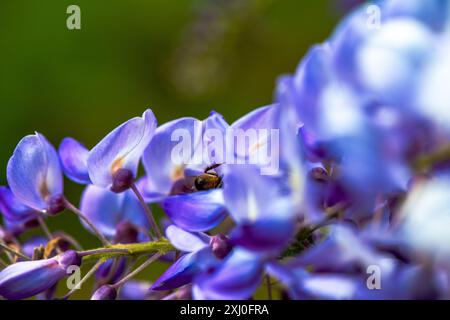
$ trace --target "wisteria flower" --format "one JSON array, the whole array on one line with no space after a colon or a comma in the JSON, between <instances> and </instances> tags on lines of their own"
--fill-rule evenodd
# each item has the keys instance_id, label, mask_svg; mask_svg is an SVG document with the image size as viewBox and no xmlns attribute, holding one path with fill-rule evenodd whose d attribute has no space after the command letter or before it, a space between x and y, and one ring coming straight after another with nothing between
<instances>
[{"instance_id":1,"label":"wisteria flower","mask_svg":"<svg viewBox=\"0 0 450 320\"><path fill-rule=\"evenodd\" d=\"M145 211L131 190L118 194L103 188L92 185L86 187L81 199L80 209L86 216L97 228L103 235L110 239L114 239L118 242L125 243L138 241L138 239L148 239L147 234L149 227L149 223ZM82 221L87 229L92 230L86 224Z\"/></svg>"},{"instance_id":2,"label":"wisteria flower","mask_svg":"<svg viewBox=\"0 0 450 320\"><path fill-rule=\"evenodd\" d=\"M90 179L95 185L105 188L109 188L115 192L121 192L127 189L137 176L136 175L139 162L143 152L151 140L157 125L156 119L152 111L149 109L144 112L143 116L134 118L126 122L115 129L96 145L89 153L87 160L87 167ZM77 151L85 152L80 147Z\"/></svg>"},{"instance_id":3,"label":"wisteria flower","mask_svg":"<svg viewBox=\"0 0 450 320\"><path fill-rule=\"evenodd\" d=\"M52 213L56 213L62 210L63 182L63 178L59 158L55 149L42 134L37 133L25 137L20 141L8 163L7 172L8 183L15 196L24 204L38 211Z\"/></svg>"}]
</instances>

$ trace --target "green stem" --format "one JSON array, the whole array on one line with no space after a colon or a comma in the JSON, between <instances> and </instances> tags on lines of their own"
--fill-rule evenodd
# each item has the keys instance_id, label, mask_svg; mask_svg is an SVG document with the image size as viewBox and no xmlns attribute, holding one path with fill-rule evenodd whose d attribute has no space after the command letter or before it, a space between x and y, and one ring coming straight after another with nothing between
<instances>
[{"instance_id":1,"label":"green stem","mask_svg":"<svg viewBox=\"0 0 450 320\"><path fill-rule=\"evenodd\" d=\"M44 220L43 216L40 212L37 216L37 219L40 226L46 236L49 241L53 240L54 237L53 236Z\"/></svg>"},{"instance_id":2,"label":"green stem","mask_svg":"<svg viewBox=\"0 0 450 320\"><path fill-rule=\"evenodd\" d=\"M56 300L67 300L75 291L80 290L82 285L99 269L101 265L104 261L103 260L99 260L86 274L80 281L79 283L61 298Z\"/></svg>"},{"instance_id":3,"label":"green stem","mask_svg":"<svg viewBox=\"0 0 450 320\"><path fill-rule=\"evenodd\" d=\"M155 220L152 212L148 205L146 203L144 199L138 189L134 182L131 186L132 191L134 192L137 198L145 212L149 221L151 228L156 234L157 238L160 239L162 238L162 234Z\"/></svg>"},{"instance_id":4,"label":"green stem","mask_svg":"<svg viewBox=\"0 0 450 320\"><path fill-rule=\"evenodd\" d=\"M174 251L175 249L170 243L167 239L163 238L157 241L140 243L126 244L117 244L106 246L107 247L81 252L79 252L84 262L95 260L125 257L135 257L157 253L165 254L171 251Z\"/></svg>"},{"instance_id":5,"label":"green stem","mask_svg":"<svg viewBox=\"0 0 450 320\"><path fill-rule=\"evenodd\" d=\"M272 290L271 279L270 281L270 276L266 274L265 276L267 289L268 296L268 300L273 300Z\"/></svg>"},{"instance_id":6,"label":"green stem","mask_svg":"<svg viewBox=\"0 0 450 320\"><path fill-rule=\"evenodd\" d=\"M64 203L66 208L71 211L86 223L97 236L102 243L102 244L106 246L110 244L110 243L106 238L96 227L78 208L65 198L64 199Z\"/></svg>"},{"instance_id":7,"label":"green stem","mask_svg":"<svg viewBox=\"0 0 450 320\"><path fill-rule=\"evenodd\" d=\"M1 248L10 253L19 257L23 258L23 259L28 261L31 260L29 257L11 248L7 245L3 243L0 242L0 248Z\"/></svg>"},{"instance_id":8,"label":"green stem","mask_svg":"<svg viewBox=\"0 0 450 320\"><path fill-rule=\"evenodd\" d=\"M144 270L151 264L158 259L164 254L161 253L157 253L151 257L145 262L134 270L129 273L124 277L112 286L116 288L116 289L121 287L124 283L131 279Z\"/></svg>"},{"instance_id":9,"label":"green stem","mask_svg":"<svg viewBox=\"0 0 450 320\"><path fill-rule=\"evenodd\" d=\"M8 265L1 257L0 260L0 266L7 267Z\"/></svg>"}]
</instances>

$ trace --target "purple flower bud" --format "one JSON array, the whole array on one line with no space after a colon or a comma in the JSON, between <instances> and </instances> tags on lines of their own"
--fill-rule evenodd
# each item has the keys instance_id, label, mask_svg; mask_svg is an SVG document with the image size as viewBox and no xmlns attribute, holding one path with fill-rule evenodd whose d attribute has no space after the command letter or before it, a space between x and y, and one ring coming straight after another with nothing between
<instances>
[{"instance_id":1,"label":"purple flower bud","mask_svg":"<svg viewBox=\"0 0 450 320\"><path fill-rule=\"evenodd\" d=\"M108 285L104 285L95 291L91 298L91 300L115 300L117 296L117 290L112 286Z\"/></svg>"},{"instance_id":2,"label":"purple flower bud","mask_svg":"<svg viewBox=\"0 0 450 320\"><path fill-rule=\"evenodd\" d=\"M68 251L60 255L50 259L43 260L19 262L9 266L0 272L0 295L7 299L17 300L27 298L33 296L50 288L65 276L67 267L72 265L81 266L81 259L75 251Z\"/></svg>"},{"instance_id":3,"label":"purple flower bud","mask_svg":"<svg viewBox=\"0 0 450 320\"><path fill-rule=\"evenodd\" d=\"M121 193L125 191L130 188L130 187L134 181L134 177L133 172L127 169L120 168L113 176L113 180L112 182L111 191L112 191L116 193Z\"/></svg>"},{"instance_id":4,"label":"purple flower bud","mask_svg":"<svg viewBox=\"0 0 450 320\"><path fill-rule=\"evenodd\" d=\"M226 257L232 249L232 245L230 242L228 237L222 234L218 234L218 235L212 237L210 243L211 248L214 254L217 258L222 259Z\"/></svg>"},{"instance_id":5,"label":"purple flower bud","mask_svg":"<svg viewBox=\"0 0 450 320\"><path fill-rule=\"evenodd\" d=\"M62 195L57 195L52 197L51 197L48 202L48 208L47 213L51 215L55 215L59 213L65 209L64 196Z\"/></svg>"}]
</instances>

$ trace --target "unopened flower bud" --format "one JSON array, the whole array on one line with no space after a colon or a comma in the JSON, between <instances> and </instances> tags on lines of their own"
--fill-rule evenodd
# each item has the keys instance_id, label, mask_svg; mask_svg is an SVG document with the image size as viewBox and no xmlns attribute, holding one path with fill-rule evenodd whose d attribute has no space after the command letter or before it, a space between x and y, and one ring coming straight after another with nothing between
<instances>
[{"instance_id":1,"label":"unopened flower bud","mask_svg":"<svg viewBox=\"0 0 450 320\"><path fill-rule=\"evenodd\" d=\"M121 168L121 169L117 170L114 175L113 178L113 182L110 190L116 193L121 193L125 191L130 188L134 181L134 176L131 170Z\"/></svg>"},{"instance_id":2,"label":"unopened flower bud","mask_svg":"<svg viewBox=\"0 0 450 320\"><path fill-rule=\"evenodd\" d=\"M17 300L27 298L33 296L50 288L60 280L66 276L66 269L72 265L80 266L81 260L76 251L68 251L60 255L50 259L31 261L24 261L13 264L4 269L0 273L0 295L7 299Z\"/></svg>"},{"instance_id":3,"label":"unopened flower bud","mask_svg":"<svg viewBox=\"0 0 450 320\"><path fill-rule=\"evenodd\" d=\"M91 300L115 300L117 296L117 290L112 286L108 285L104 285L95 291L91 298Z\"/></svg>"},{"instance_id":4,"label":"unopened flower bud","mask_svg":"<svg viewBox=\"0 0 450 320\"><path fill-rule=\"evenodd\" d=\"M65 204L64 197L63 195L59 195L51 197L48 203L48 207L47 212L49 215L55 215L61 212L66 208Z\"/></svg>"}]
</instances>

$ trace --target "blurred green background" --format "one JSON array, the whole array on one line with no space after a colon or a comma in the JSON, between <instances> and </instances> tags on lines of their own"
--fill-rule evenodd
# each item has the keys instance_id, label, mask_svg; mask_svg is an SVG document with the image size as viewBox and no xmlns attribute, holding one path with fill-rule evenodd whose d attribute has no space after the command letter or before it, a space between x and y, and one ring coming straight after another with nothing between
<instances>
[{"instance_id":1,"label":"blurred green background","mask_svg":"<svg viewBox=\"0 0 450 320\"><path fill-rule=\"evenodd\" d=\"M213 109L224 115L230 123L254 108L271 103L276 78L283 73L292 73L303 55L310 46L326 39L345 10L346 1L252 0L95 0L52 1L48 0L12 1L0 1L0 167L4 168L18 141L25 135L38 131L44 134L56 147L65 136L76 137L90 148L112 129L129 118L140 115L148 107L152 108L160 124L184 115L205 118ZM51 230L62 229L76 236L87 247L97 245L96 239L86 232L72 214L65 213L48 221ZM68 30L66 26L67 6L75 4L81 8L81 30ZM67 197L77 204L82 188L68 181L65 185ZM0 171L0 184L6 184L5 169Z\"/></svg>"}]
</instances>

